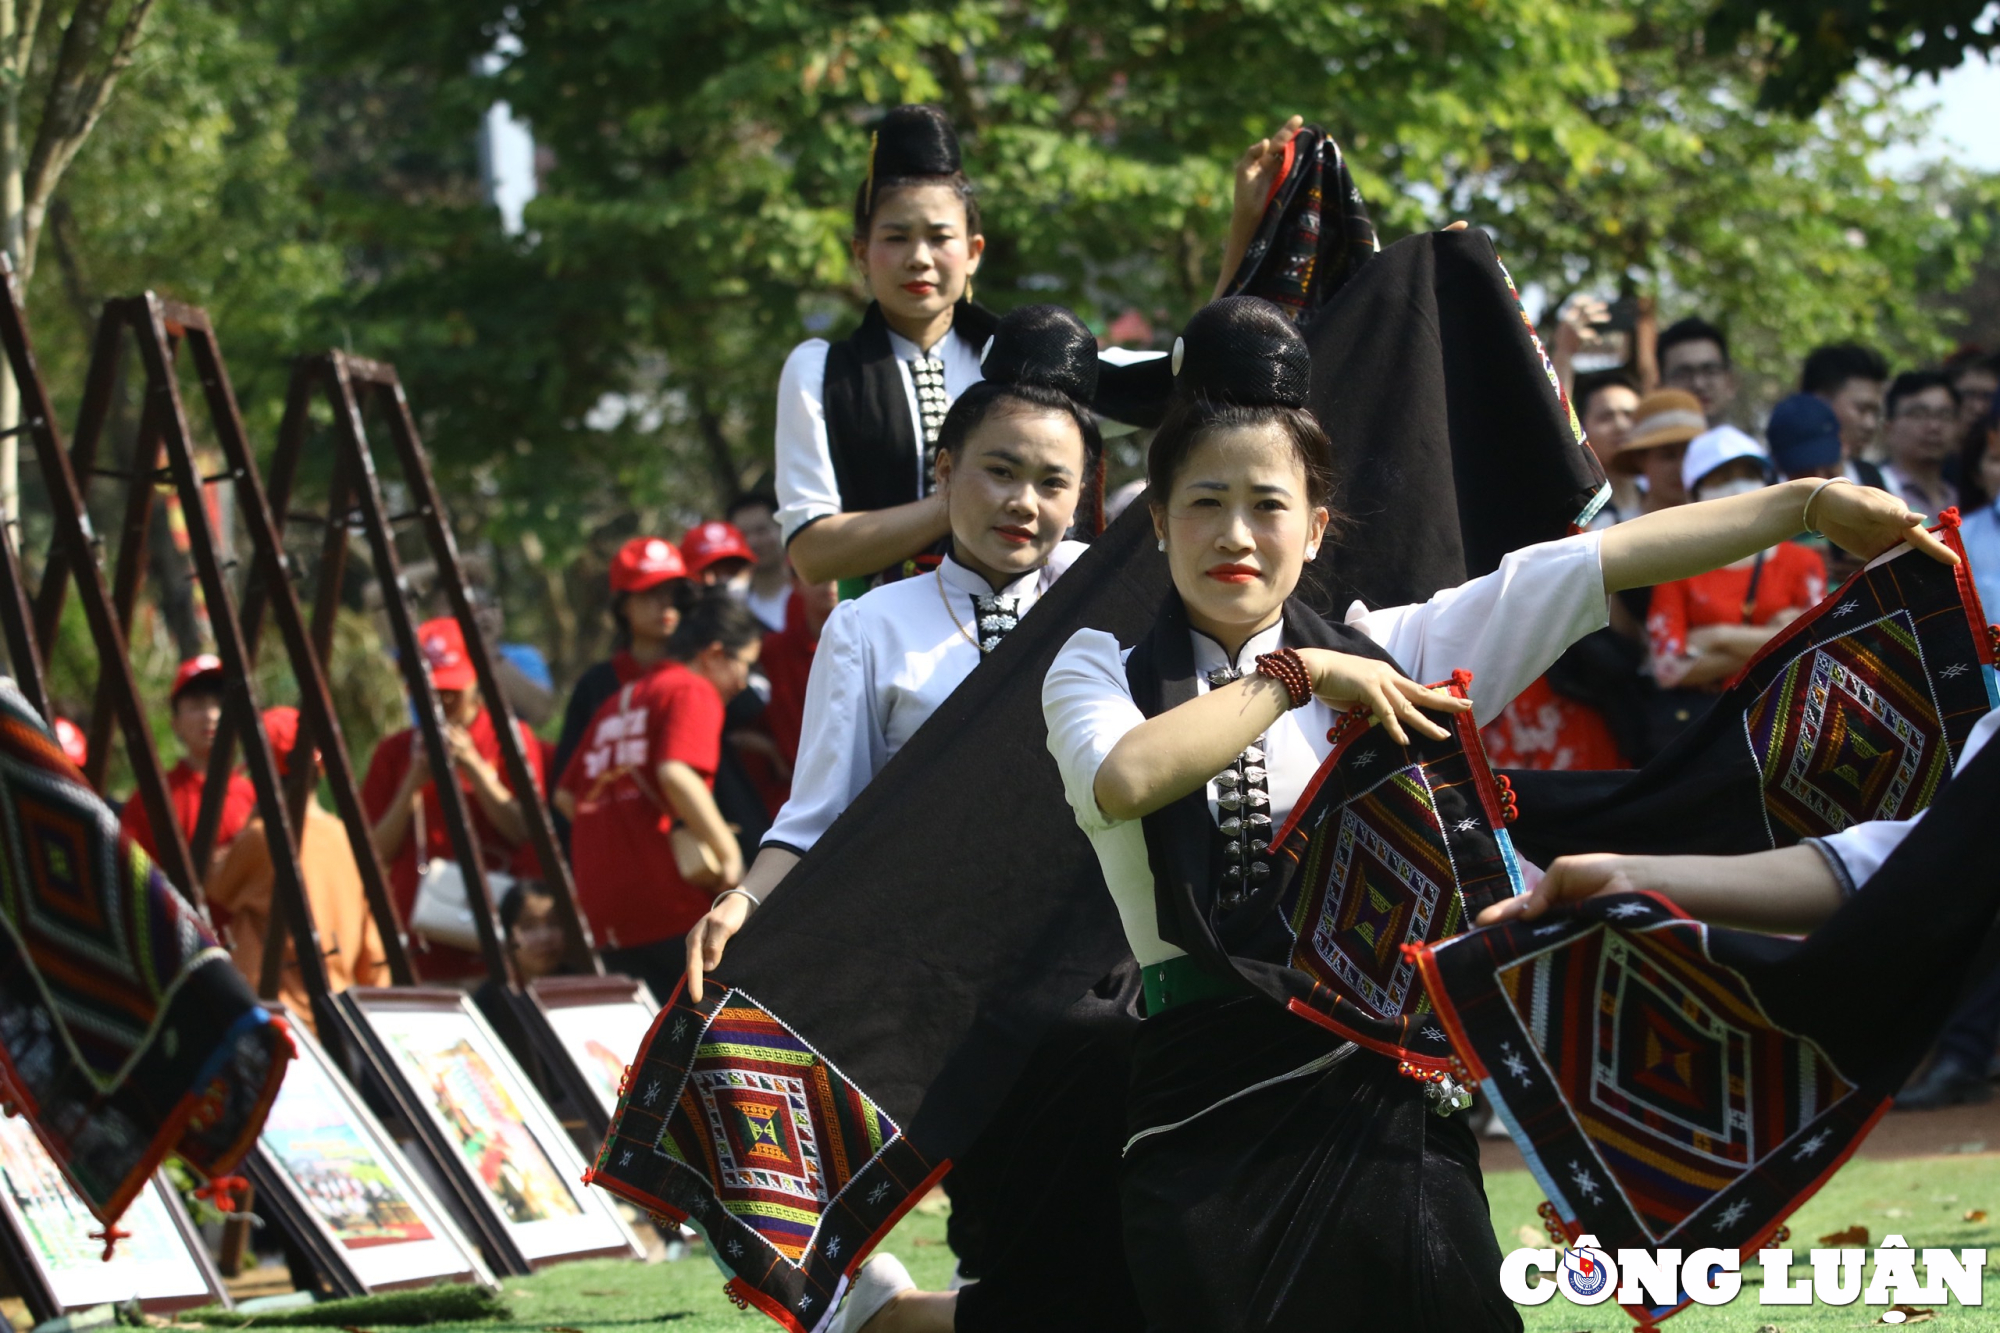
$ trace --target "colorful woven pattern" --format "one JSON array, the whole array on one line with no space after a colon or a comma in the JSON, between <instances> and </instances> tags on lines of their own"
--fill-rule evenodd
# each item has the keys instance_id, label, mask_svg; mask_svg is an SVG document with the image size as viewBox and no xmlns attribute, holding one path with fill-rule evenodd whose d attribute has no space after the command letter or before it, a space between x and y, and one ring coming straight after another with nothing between
<instances>
[{"instance_id":1,"label":"colorful woven pattern","mask_svg":"<svg viewBox=\"0 0 2000 1333\"><path fill-rule=\"evenodd\" d=\"M1316 126L1302 128L1286 145L1284 161L1267 198L1264 212L1226 295L1252 295L1273 302L1295 320L1327 301L1360 266L1380 248L1364 202L1336 142Z\"/></svg>"},{"instance_id":2,"label":"colorful woven pattern","mask_svg":"<svg viewBox=\"0 0 2000 1333\"><path fill-rule=\"evenodd\" d=\"M1558 919L1479 930L1420 952L1424 981L1467 1071L1509 1128L1571 1238L1589 1232L1605 1247L1752 1250L1851 1153L1883 1108L1881 1097L1863 1094L1812 1042L1769 1022L1744 978L1709 955L1709 929L1648 894L1592 898Z\"/></svg>"},{"instance_id":3,"label":"colorful woven pattern","mask_svg":"<svg viewBox=\"0 0 2000 1333\"><path fill-rule=\"evenodd\" d=\"M681 992L658 1016L634 1064L590 1181L675 1221L688 1221L705 1234L717 1258L732 1274L731 1291L791 1328L810 1329L830 1315L848 1278L872 1246L942 1173L943 1165L928 1163L902 1138L898 1127L805 1040L741 990L724 990L697 1007Z\"/></svg>"},{"instance_id":4,"label":"colorful woven pattern","mask_svg":"<svg viewBox=\"0 0 2000 1333\"><path fill-rule=\"evenodd\" d=\"M1907 552L1865 570L1813 609L1753 662L1730 699L1746 698L1744 732L1760 770L1772 843L1781 846L1873 819L1906 819L1929 805L1977 719L1995 704L1992 649L1977 595L1964 572ZM1962 556L1956 511L1947 511L1935 531Z\"/></svg>"},{"instance_id":5,"label":"colorful woven pattern","mask_svg":"<svg viewBox=\"0 0 2000 1333\"><path fill-rule=\"evenodd\" d=\"M23 1113L96 1217L113 1223L170 1151L209 1176L228 1173L255 1141L293 1051L281 1020L264 1011L192 909L135 845L120 836L117 822L10 680L0 680L0 990L0 1061L8 1098Z\"/></svg>"},{"instance_id":6,"label":"colorful woven pattern","mask_svg":"<svg viewBox=\"0 0 2000 1333\"><path fill-rule=\"evenodd\" d=\"M1487 766L1475 726L1461 718L1449 739L1399 747L1380 726L1353 727L1339 738L1276 843L1299 861L1290 920L1295 943L1289 965L1313 978L1307 1016L1363 1045L1431 1069L1446 1068L1450 1054L1442 1030L1424 1020L1430 1008L1404 947L1455 936L1483 907L1519 891L1517 872L1505 830L1506 799ZM1462 673L1448 687L1462 697L1471 677Z\"/></svg>"}]
</instances>

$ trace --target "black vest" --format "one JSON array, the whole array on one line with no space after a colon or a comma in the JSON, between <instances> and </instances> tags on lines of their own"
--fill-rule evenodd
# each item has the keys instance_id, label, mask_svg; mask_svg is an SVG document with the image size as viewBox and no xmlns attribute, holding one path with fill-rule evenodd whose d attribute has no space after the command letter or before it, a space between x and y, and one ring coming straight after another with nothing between
<instances>
[{"instance_id":1,"label":"black vest","mask_svg":"<svg viewBox=\"0 0 2000 1333\"><path fill-rule=\"evenodd\" d=\"M1290 864L1279 857L1274 875L1260 887L1247 888L1240 905L1226 911L1219 906L1221 841L1201 787L1142 818L1153 878L1161 939L1186 951L1204 971L1220 976L1236 975L1248 990L1255 988L1283 1001L1312 991L1311 979L1288 966L1291 941L1281 910L1291 882ZM1135 704L1149 718L1197 697L1190 625L1179 593L1170 593L1158 621L1127 659L1127 679ZM1291 647L1328 649L1383 661L1401 670L1391 655L1360 631L1324 620L1296 596L1284 605L1285 641Z\"/></svg>"},{"instance_id":2,"label":"black vest","mask_svg":"<svg viewBox=\"0 0 2000 1333\"><path fill-rule=\"evenodd\" d=\"M822 393L829 448L844 512L873 511L922 499L920 480L922 446L909 410L908 391L879 305L871 302L858 330L829 346ZM998 317L983 307L962 300L956 308L951 333L981 350L997 326Z\"/></svg>"}]
</instances>

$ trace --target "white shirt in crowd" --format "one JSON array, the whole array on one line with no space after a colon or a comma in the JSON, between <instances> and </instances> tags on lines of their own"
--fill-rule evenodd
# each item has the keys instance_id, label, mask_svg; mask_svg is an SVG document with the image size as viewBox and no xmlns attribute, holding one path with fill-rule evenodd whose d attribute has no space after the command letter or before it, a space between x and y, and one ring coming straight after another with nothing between
<instances>
[{"instance_id":1,"label":"white shirt in crowd","mask_svg":"<svg viewBox=\"0 0 2000 1333\"><path fill-rule=\"evenodd\" d=\"M768 596L759 593L753 585L745 594L744 601L746 607L766 629L775 632L781 631L786 627L787 613L792 590L789 582L779 586L775 592Z\"/></svg>"},{"instance_id":2,"label":"white shirt in crowd","mask_svg":"<svg viewBox=\"0 0 2000 1333\"><path fill-rule=\"evenodd\" d=\"M1574 641L1608 624L1598 533L1586 533L1513 551L1492 574L1440 592L1425 603L1371 611L1356 601L1345 620L1387 650L1413 678L1429 683L1446 680L1455 669L1471 670L1475 720L1483 726L1496 716ZM1145 719L1131 697L1125 671L1128 654L1107 632L1079 630L1058 654L1044 682L1043 706L1048 738L1079 826L1090 837L1137 962L1149 966L1184 952L1161 939L1142 822L1109 820L1093 796L1096 772L1120 739ZM1330 748L1327 736L1337 714L1318 698L1281 716L1263 739L1273 826L1281 827ZM1205 671L1224 662L1221 646L1197 633L1194 640L1198 692L1207 692ZM1253 671L1255 657L1281 646L1281 624L1246 642L1235 665ZM1212 781L1207 791L1213 812L1216 794Z\"/></svg>"},{"instance_id":3,"label":"white shirt in crowd","mask_svg":"<svg viewBox=\"0 0 2000 1333\"><path fill-rule=\"evenodd\" d=\"M781 375L777 405L775 488L780 507L777 516L786 542L809 523L844 511L831 455L824 410L823 391L829 341L815 338L800 343L788 356ZM946 394L952 402L982 377L979 350L952 332L930 350L943 363ZM909 362L925 354L914 343L891 331L888 339L899 364L916 440L924 436ZM909 464L922 494L922 449L916 450Z\"/></svg>"},{"instance_id":4,"label":"white shirt in crowd","mask_svg":"<svg viewBox=\"0 0 2000 1333\"><path fill-rule=\"evenodd\" d=\"M1856 824L1840 832L1809 841L1824 854L1830 853L1836 876L1843 879L1842 887L1850 891L1863 887L1901 843L1917 826L1925 814L1920 812L1906 820L1878 820ZM2000 709L1994 709L1981 718L1969 735L1954 771L1962 770L2000 729Z\"/></svg>"},{"instance_id":5,"label":"white shirt in crowd","mask_svg":"<svg viewBox=\"0 0 2000 1333\"><path fill-rule=\"evenodd\" d=\"M1017 615L1024 616L1087 547L1078 541L1059 542L1047 564L994 592L987 580L947 556L936 570L885 585L836 606L822 629L809 677L791 795L761 842L801 853L808 850L981 660L973 597L996 596L1018 599Z\"/></svg>"}]
</instances>

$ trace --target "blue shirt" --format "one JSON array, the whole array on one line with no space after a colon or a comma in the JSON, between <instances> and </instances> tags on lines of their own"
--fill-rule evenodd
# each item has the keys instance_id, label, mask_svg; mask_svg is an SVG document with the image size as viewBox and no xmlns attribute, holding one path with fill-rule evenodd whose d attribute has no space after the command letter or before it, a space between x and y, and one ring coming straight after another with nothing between
<instances>
[{"instance_id":1,"label":"blue shirt","mask_svg":"<svg viewBox=\"0 0 2000 1333\"><path fill-rule=\"evenodd\" d=\"M1968 559L1985 616L1990 621L2000 614L2000 506L1988 505L1963 520L1959 531Z\"/></svg>"}]
</instances>

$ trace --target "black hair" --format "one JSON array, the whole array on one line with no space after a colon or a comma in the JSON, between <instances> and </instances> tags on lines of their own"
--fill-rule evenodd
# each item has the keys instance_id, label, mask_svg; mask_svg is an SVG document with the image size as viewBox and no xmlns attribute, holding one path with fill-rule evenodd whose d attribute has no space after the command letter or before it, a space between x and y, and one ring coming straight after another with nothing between
<instances>
[{"instance_id":1,"label":"black hair","mask_svg":"<svg viewBox=\"0 0 2000 1333\"><path fill-rule=\"evenodd\" d=\"M1590 402L1596 394L1609 387L1622 387L1636 394L1640 392L1636 376L1624 368L1613 368L1578 375L1572 387L1571 400L1580 421L1588 414Z\"/></svg>"},{"instance_id":2,"label":"black hair","mask_svg":"<svg viewBox=\"0 0 2000 1333\"><path fill-rule=\"evenodd\" d=\"M767 489L760 488L739 493L723 512L724 520L730 520L743 509L754 506L762 507L774 515L779 511L779 505L774 493Z\"/></svg>"},{"instance_id":3,"label":"black hair","mask_svg":"<svg viewBox=\"0 0 2000 1333\"><path fill-rule=\"evenodd\" d=\"M1885 394L1885 419L1893 419L1902 400L1936 388L1945 389L1955 406L1959 400L1959 393L1947 374L1940 370L1905 371L1894 378Z\"/></svg>"},{"instance_id":4,"label":"black hair","mask_svg":"<svg viewBox=\"0 0 2000 1333\"><path fill-rule=\"evenodd\" d=\"M227 696L227 679L223 672L203 672L195 677L172 696L172 704L176 708L181 700L191 698L211 698L222 701Z\"/></svg>"},{"instance_id":5,"label":"black hair","mask_svg":"<svg viewBox=\"0 0 2000 1333\"><path fill-rule=\"evenodd\" d=\"M1668 353L1674 346L1697 341L1711 341L1717 345L1725 366L1732 364L1727 336L1715 325L1699 317L1690 316L1675 323L1660 333L1656 345L1656 359L1663 368Z\"/></svg>"},{"instance_id":6,"label":"black hair","mask_svg":"<svg viewBox=\"0 0 2000 1333\"><path fill-rule=\"evenodd\" d=\"M1993 445L1995 435L2000 433L2000 418L1993 409L1969 425L1959 451L1958 486L1960 512L1971 514L1993 502L1996 497L1988 494L1980 478L1980 468L1986 454Z\"/></svg>"},{"instance_id":7,"label":"black hair","mask_svg":"<svg viewBox=\"0 0 2000 1333\"><path fill-rule=\"evenodd\" d=\"M690 661L711 645L720 643L726 652L734 654L763 639L763 626L747 608L721 588L703 589L687 610L667 644L668 656L683 663Z\"/></svg>"},{"instance_id":8,"label":"black hair","mask_svg":"<svg viewBox=\"0 0 2000 1333\"><path fill-rule=\"evenodd\" d=\"M1858 379L1883 383L1890 377L1887 362L1879 352L1867 346L1851 342L1822 346L1809 353L1803 364L1799 388L1801 392L1828 397L1838 393L1848 381Z\"/></svg>"},{"instance_id":9,"label":"black hair","mask_svg":"<svg viewBox=\"0 0 2000 1333\"><path fill-rule=\"evenodd\" d=\"M499 904L498 912L503 938L515 930L525 910L527 900L531 895L553 900L553 892L545 883L536 879L521 879L514 882L503 895Z\"/></svg>"},{"instance_id":10,"label":"black hair","mask_svg":"<svg viewBox=\"0 0 2000 1333\"><path fill-rule=\"evenodd\" d=\"M1277 426L1293 446L1305 473L1308 503L1330 506L1335 480L1331 443L1323 427L1306 406L1311 367L1309 350L1295 327L1275 306L1258 298L1238 296L1213 301L1192 318L1175 344L1175 398L1150 445L1146 471L1154 504L1165 504L1176 473L1199 442L1214 431L1271 425Z\"/></svg>"},{"instance_id":11,"label":"black hair","mask_svg":"<svg viewBox=\"0 0 2000 1333\"><path fill-rule=\"evenodd\" d=\"M936 185L951 187L965 208L968 236L980 233L981 222L975 189L962 170L959 144L948 117L936 107L916 104L894 107L873 127L867 174L857 189L854 207L854 237L865 241L882 200L897 189Z\"/></svg>"}]
</instances>

